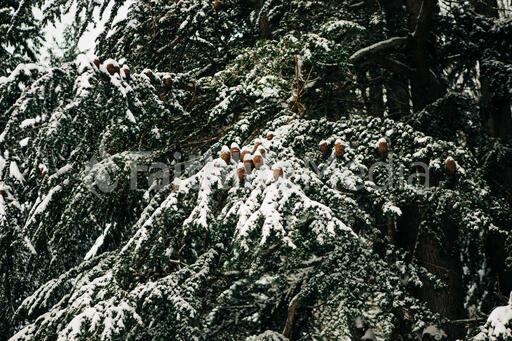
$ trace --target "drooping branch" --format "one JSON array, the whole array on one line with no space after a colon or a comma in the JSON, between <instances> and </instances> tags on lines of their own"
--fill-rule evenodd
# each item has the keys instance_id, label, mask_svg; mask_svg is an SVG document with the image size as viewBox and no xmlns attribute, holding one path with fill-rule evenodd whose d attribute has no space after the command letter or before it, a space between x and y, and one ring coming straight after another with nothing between
<instances>
[{"instance_id":1,"label":"drooping branch","mask_svg":"<svg viewBox=\"0 0 512 341\"><path fill-rule=\"evenodd\" d=\"M382 41L361 49L355 52L349 59L350 63L355 63L361 60L366 58L371 55L374 55L380 52L394 48L404 48L409 40L409 37L395 37Z\"/></svg>"}]
</instances>

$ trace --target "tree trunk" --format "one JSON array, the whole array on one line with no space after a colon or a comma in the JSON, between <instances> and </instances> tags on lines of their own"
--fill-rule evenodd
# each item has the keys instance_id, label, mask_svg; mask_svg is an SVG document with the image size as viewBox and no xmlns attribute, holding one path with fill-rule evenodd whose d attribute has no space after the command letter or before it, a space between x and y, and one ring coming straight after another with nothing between
<instances>
[{"instance_id":1,"label":"tree trunk","mask_svg":"<svg viewBox=\"0 0 512 341\"><path fill-rule=\"evenodd\" d=\"M385 81L386 96L386 104L389 116L398 117L398 118L410 113L409 97L409 80L403 76L398 74L394 74ZM406 29L405 31L401 21L405 14L404 8L405 2L402 0L386 0L382 2L386 18L386 26L389 31L391 36L402 36L408 33Z\"/></svg>"},{"instance_id":2,"label":"tree trunk","mask_svg":"<svg viewBox=\"0 0 512 341\"><path fill-rule=\"evenodd\" d=\"M510 99L504 98L500 98L494 96L494 92L489 85L489 79L483 75L480 78L481 88L483 116L485 120L488 131L493 136L501 138L506 142L512 142L512 116Z\"/></svg>"},{"instance_id":3,"label":"tree trunk","mask_svg":"<svg viewBox=\"0 0 512 341\"><path fill-rule=\"evenodd\" d=\"M256 0L255 3L255 8L257 15L261 17L260 18L258 23L260 30L260 34L261 38L266 39L271 39L271 31L267 16L264 14L260 16L260 12L261 12L266 0Z\"/></svg>"},{"instance_id":4,"label":"tree trunk","mask_svg":"<svg viewBox=\"0 0 512 341\"><path fill-rule=\"evenodd\" d=\"M419 298L425 301L430 309L448 319L455 320L466 318L463 302L463 296L464 290L462 282L462 268L459 257L450 255L450 252L458 250L457 246L458 232L458 227L447 219L443 231L446 236L445 243L442 248L422 224L422 209L416 205L411 205L402 209L403 214L397 225L397 245L410 253L410 260L415 261L443 280L447 285L447 289L435 289L428 280L423 280L423 286L419 288L417 294ZM462 339L465 334L464 326L451 324L442 328L447 334L449 340Z\"/></svg>"},{"instance_id":5,"label":"tree trunk","mask_svg":"<svg viewBox=\"0 0 512 341\"><path fill-rule=\"evenodd\" d=\"M414 72L411 78L411 94L414 111L419 112L427 105L432 103L444 94L444 90L430 66L427 52L429 48L426 48L429 29L434 15L438 10L437 4L435 0L407 0L406 3L409 14L408 21L409 30L414 33L414 38L407 51L410 65L414 65Z\"/></svg>"},{"instance_id":6,"label":"tree trunk","mask_svg":"<svg viewBox=\"0 0 512 341\"><path fill-rule=\"evenodd\" d=\"M510 99L502 96L495 96L496 89L492 89L491 82L486 73L482 69L480 74L481 94L482 98L481 98L483 114L488 129L491 135L501 138L508 142L512 141L512 116ZM492 18L498 18L499 14L497 9L498 7L496 0L471 0L470 2L476 13Z\"/></svg>"}]
</instances>

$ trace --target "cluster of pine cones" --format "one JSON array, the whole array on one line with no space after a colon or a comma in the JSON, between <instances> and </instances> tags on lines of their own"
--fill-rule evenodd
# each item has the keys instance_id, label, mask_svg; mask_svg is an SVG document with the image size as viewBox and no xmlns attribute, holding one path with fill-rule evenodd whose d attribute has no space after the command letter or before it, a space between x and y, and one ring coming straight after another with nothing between
<instances>
[{"instance_id":1,"label":"cluster of pine cones","mask_svg":"<svg viewBox=\"0 0 512 341\"><path fill-rule=\"evenodd\" d=\"M265 161L266 151L261 140L259 139L255 139L253 147L245 146L240 149L239 145L233 142L230 148L223 146L220 152L220 158L225 161L226 164L230 164L233 161L238 163L237 174L239 180L242 180L255 169L259 169L264 165ZM275 165L272 169L274 178L276 180L284 174L282 167ZM273 134L269 133L266 138L270 141L273 137Z\"/></svg>"}]
</instances>

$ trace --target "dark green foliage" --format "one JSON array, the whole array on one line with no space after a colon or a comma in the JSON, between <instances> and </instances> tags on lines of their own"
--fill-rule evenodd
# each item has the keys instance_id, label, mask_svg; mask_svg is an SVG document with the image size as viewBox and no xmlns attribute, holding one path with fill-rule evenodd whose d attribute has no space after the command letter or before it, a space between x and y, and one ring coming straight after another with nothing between
<instances>
[{"instance_id":1,"label":"dark green foliage","mask_svg":"<svg viewBox=\"0 0 512 341\"><path fill-rule=\"evenodd\" d=\"M32 62L36 61L37 52L41 45L40 25L33 17L31 5L33 1L4 0L0 5L0 77L9 75L16 67L20 63Z\"/></svg>"},{"instance_id":2,"label":"dark green foliage","mask_svg":"<svg viewBox=\"0 0 512 341\"><path fill-rule=\"evenodd\" d=\"M94 10L106 11L107 2L78 1L77 7L84 20L68 29L65 55L50 67L21 64L0 79L0 246L0 334L18 340L238 340L358 339L374 336L379 340L420 339L430 332L449 339L478 337L481 341L506 339L510 329L493 329L496 313L507 309L512 259L510 189L511 149L504 130L510 85L510 21L488 18L455 5L441 13L434 3L431 28L423 39L415 39L413 7L389 2L378 4L331 1L135 1L130 7L126 20L112 23L124 0L115 1L106 29L97 40L100 65L76 51L77 38L91 21ZM262 167L239 179L237 162L219 159L220 149L234 142L253 151L257 138L266 151ZM351 57L360 49L396 36L407 36L407 44L381 51L357 64ZM70 10L71 2L57 0L45 9L44 24ZM502 305L481 329L474 327L498 305ZM345 154L336 156L334 146L339 138ZM36 35L19 37L21 55L26 42ZM397 85L406 87L406 99L400 97ZM429 70L425 85L419 68ZM325 154L318 149L321 140L328 146ZM283 176L275 179L276 168L283 170ZM148 175L161 179L148 184ZM388 151L379 150L379 143L385 143ZM164 183L167 174L173 183Z\"/></svg>"}]
</instances>

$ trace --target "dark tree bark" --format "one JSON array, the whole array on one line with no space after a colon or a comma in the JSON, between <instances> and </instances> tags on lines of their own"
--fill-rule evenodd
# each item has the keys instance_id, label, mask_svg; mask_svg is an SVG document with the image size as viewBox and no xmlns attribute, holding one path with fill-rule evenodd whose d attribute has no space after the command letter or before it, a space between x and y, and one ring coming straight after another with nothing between
<instances>
[{"instance_id":1,"label":"dark tree bark","mask_svg":"<svg viewBox=\"0 0 512 341\"><path fill-rule=\"evenodd\" d=\"M395 72L385 81L386 95L386 102L388 113L393 117L401 117L410 113L409 79L403 73ZM382 2L386 18L386 26L391 35L396 36L401 36L408 33L401 24L400 19L404 17L404 7L405 3L404 0L386 0Z\"/></svg>"},{"instance_id":2,"label":"dark tree bark","mask_svg":"<svg viewBox=\"0 0 512 341\"><path fill-rule=\"evenodd\" d=\"M484 118L489 131L493 136L501 138L508 142L512 141L512 116L510 99L504 96L498 96L494 94L498 91L491 86L492 81L485 70L486 66L482 64L483 60L481 60L480 64L482 68L480 76L482 109ZM476 13L487 17L496 19L499 17L498 6L496 0L472 0L470 2Z\"/></svg>"},{"instance_id":3,"label":"dark tree bark","mask_svg":"<svg viewBox=\"0 0 512 341\"><path fill-rule=\"evenodd\" d=\"M439 81L428 62L427 39L433 16L437 10L437 1L433 0L407 0L407 6L409 13L409 26L411 30L414 30L412 42L407 52L411 61L415 68L415 72L411 78L411 92L414 111L420 111L427 105L432 103L443 95L445 91Z\"/></svg>"},{"instance_id":4,"label":"dark tree bark","mask_svg":"<svg viewBox=\"0 0 512 341\"><path fill-rule=\"evenodd\" d=\"M422 208L414 204L401 209L403 214L397 225L397 245L408 251L410 255L410 260L418 263L440 278L444 279L448 289L437 289L427 280L423 281L423 287L419 289L417 293L418 297L425 301L431 310L452 321L467 318L463 305L464 299L463 295L464 291L462 280L462 268L459 257L449 253L457 251L458 227L446 217L446 224L442 227L446 238L444 239L445 245L441 248L431 233L422 226L423 217ZM449 324L442 329L447 333L449 341L464 337L465 331L464 325Z\"/></svg>"},{"instance_id":5,"label":"dark tree bark","mask_svg":"<svg viewBox=\"0 0 512 341\"><path fill-rule=\"evenodd\" d=\"M493 75L502 74L499 70L491 70L498 67L491 63L487 64L484 60L480 60L480 66L481 70L479 79L481 87L481 115L490 134L501 139L507 143L512 143L512 114L511 101L507 87L503 88L502 84L508 84L505 80L497 78ZM505 303L508 296L512 289L512 272L505 265L505 240L502 236L493 231L487 237L486 249L489 259L489 265L498 285L498 291L495 295L504 297L496 297ZM496 0L471 0L470 3L476 13L491 18L499 19L498 6ZM503 165L496 177L498 183L501 188L497 191L502 191L506 196L512 186L512 162Z\"/></svg>"},{"instance_id":6,"label":"dark tree bark","mask_svg":"<svg viewBox=\"0 0 512 341\"><path fill-rule=\"evenodd\" d=\"M272 37L270 26L267 16L265 14L261 15L260 14L261 11L264 5L266 0L255 0L254 2L254 6L256 10L257 15L260 17L259 19L260 37L264 39L271 39Z\"/></svg>"},{"instance_id":7,"label":"dark tree bark","mask_svg":"<svg viewBox=\"0 0 512 341\"><path fill-rule=\"evenodd\" d=\"M369 95L369 103L370 105L368 109L370 115L377 116L382 116L384 112L383 91L382 83L378 80L373 79L379 74L373 70L370 70L370 74Z\"/></svg>"},{"instance_id":8,"label":"dark tree bark","mask_svg":"<svg viewBox=\"0 0 512 341\"><path fill-rule=\"evenodd\" d=\"M491 135L497 137L501 138L506 142L512 142L512 119L511 104L509 99L499 96L495 96L495 92L491 87L490 80L487 76L483 75L480 78L481 88L483 116L486 122L486 125Z\"/></svg>"}]
</instances>

